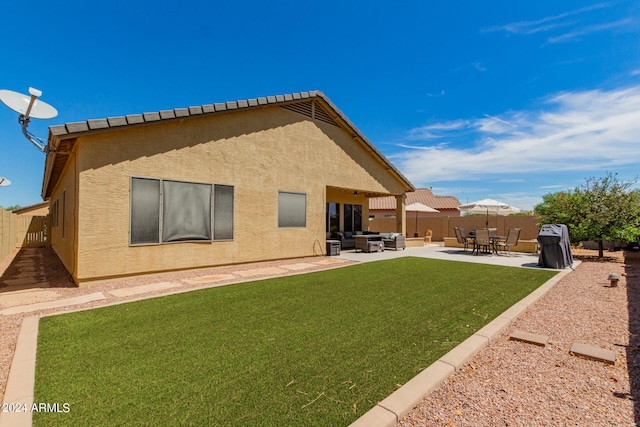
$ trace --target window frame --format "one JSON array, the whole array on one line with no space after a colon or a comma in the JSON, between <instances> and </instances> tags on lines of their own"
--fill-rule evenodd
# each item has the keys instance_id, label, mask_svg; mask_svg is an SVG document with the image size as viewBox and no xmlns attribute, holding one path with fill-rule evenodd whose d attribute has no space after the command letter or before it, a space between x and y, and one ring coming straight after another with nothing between
<instances>
[{"instance_id":1,"label":"window frame","mask_svg":"<svg viewBox=\"0 0 640 427\"><path fill-rule=\"evenodd\" d=\"M351 232L362 231L363 226L362 222L363 208L363 204L347 203L343 203L344 217L344 223L343 228L345 232ZM359 228L357 225L357 221L358 217L360 221Z\"/></svg>"},{"instance_id":2,"label":"window frame","mask_svg":"<svg viewBox=\"0 0 640 427\"><path fill-rule=\"evenodd\" d=\"M226 184L217 184L205 182L191 181L184 180L132 175L134 176L130 176L129 190L130 194L129 201L129 246L146 246L167 245L185 243L208 243L229 241L233 241L235 237L235 186ZM189 184L205 185L210 187L209 208L209 215L208 222L210 229L210 239L198 239L167 241L163 241L164 211L163 207L164 199L164 182L167 181ZM133 184L135 179L144 180L152 180L158 182L158 207L157 211L158 217L158 240L153 242L145 242L141 243L132 241L133 234L134 200ZM230 212L231 227L230 237L216 239L216 230L215 226L216 208L215 202L216 190L219 187L231 188L231 201Z\"/></svg>"},{"instance_id":3,"label":"window frame","mask_svg":"<svg viewBox=\"0 0 640 427\"><path fill-rule=\"evenodd\" d=\"M340 212L341 204L338 202L326 202L326 232L328 233L337 232L341 231L340 221L341 221L340 215L341 216ZM335 207L335 215L336 216L332 217L332 206ZM332 230L331 228L334 223L337 223L336 229Z\"/></svg>"},{"instance_id":4,"label":"window frame","mask_svg":"<svg viewBox=\"0 0 640 427\"><path fill-rule=\"evenodd\" d=\"M307 220L308 206L307 197L307 193L301 192L292 191L284 190L278 190L277 197L277 225L279 229L306 229L308 221ZM304 225L282 225L282 219L280 215L281 211L281 202L280 195L285 194L293 195L304 196Z\"/></svg>"}]
</instances>

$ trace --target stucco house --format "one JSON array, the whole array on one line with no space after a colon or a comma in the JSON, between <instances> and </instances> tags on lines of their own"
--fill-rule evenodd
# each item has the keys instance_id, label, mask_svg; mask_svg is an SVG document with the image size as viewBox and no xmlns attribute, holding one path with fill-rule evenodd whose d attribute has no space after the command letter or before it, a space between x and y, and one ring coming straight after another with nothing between
<instances>
[{"instance_id":1,"label":"stucco house","mask_svg":"<svg viewBox=\"0 0 640 427\"><path fill-rule=\"evenodd\" d=\"M390 196L397 200L397 231L405 233L404 215L405 193L415 190L412 185L337 108L322 92L312 91L71 123L50 127L42 193L43 200L51 202L51 245L75 280L81 286L116 277L257 261L319 255L325 254L327 234L332 225L341 229L366 230L370 197Z\"/></svg>"}]
</instances>

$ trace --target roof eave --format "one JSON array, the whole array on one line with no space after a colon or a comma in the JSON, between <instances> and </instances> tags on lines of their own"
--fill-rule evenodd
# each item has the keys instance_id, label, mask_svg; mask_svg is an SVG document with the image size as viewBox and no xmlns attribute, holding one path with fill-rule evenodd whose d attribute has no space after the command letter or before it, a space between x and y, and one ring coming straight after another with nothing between
<instances>
[{"instance_id":1,"label":"roof eave","mask_svg":"<svg viewBox=\"0 0 640 427\"><path fill-rule=\"evenodd\" d=\"M300 101L311 98L320 98L336 115L335 119L356 139L367 147L369 153L373 155L384 165L386 170L391 173L404 185L406 193L415 191L415 187L359 130L322 92L312 91L272 96L205 105L146 113L69 123L50 127L48 141L49 150L45 163L45 172L43 177L42 198L47 201L51 191L50 186L55 185L51 180L55 162L60 154L68 157L68 152L60 152L59 148L62 142L81 136L132 127L144 126L160 122L166 122L239 110L259 108L276 105L283 105Z\"/></svg>"}]
</instances>

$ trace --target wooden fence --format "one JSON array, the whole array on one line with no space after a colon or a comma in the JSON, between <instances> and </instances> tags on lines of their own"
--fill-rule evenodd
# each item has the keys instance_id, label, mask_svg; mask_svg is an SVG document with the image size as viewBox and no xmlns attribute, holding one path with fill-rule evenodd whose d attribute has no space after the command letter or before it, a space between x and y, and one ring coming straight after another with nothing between
<instances>
[{"instance_id":1,"label":"wooden fence","mask_svg":"<svg viewBox=\"0 0 640 427\"><path fill-rule=\"evenodd\" d=\"M455 237L454 231L454 227L464 228L465 232L478 228L486 228L487 217L483 216L462 216L460 217L428 217L418 218L417 225L417 232L419 237L423 237L428 229L433 231L432 241L443 241L443 237ZM506 236L510 228L521 228L520 238L525 240L536 239L539 231L537 218L533 216L488 216L488 227L493 228L497 228L497 234ZM369 222L369 231L388 232L394 232L396 225L396 218L375 218ZM411 213L407 213L407 236L413 237L416 232L416 222Z\"/></svg>"},{"instance_id":2,"label":"wooden fence","mask_svg":"<svg viewBox=\"0 0 640 427\"><path fill-rule=\"evenodd\" d=\"M17 248L28 247L40 247L49 245L48 235L50 227L50 223L49 216L19 216L0 207L0 262Z\"/></svg>"}]
</instances>

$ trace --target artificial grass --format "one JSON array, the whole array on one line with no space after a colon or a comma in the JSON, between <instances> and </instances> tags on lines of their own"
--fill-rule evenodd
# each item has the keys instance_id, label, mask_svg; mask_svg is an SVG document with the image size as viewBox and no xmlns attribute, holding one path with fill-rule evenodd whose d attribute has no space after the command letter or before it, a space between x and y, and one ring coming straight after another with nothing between
<instances>
[{"instance_id":1,"label":"artificial grass","mask_svg":"<svg viewBox=\"0 0 640 427\"><path fill-rule=\"evenodd\" d=\"M226 286L40 319L36 365L35 402L69 403L69 413L34 413L34 425L296 425L305 426L348 425L400 386L555 274L548 271L406 257L331 270Z\"/></svg>"}]
</instances>

